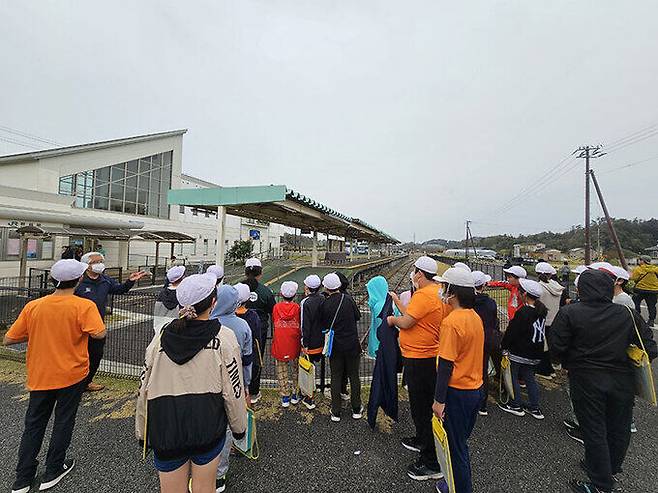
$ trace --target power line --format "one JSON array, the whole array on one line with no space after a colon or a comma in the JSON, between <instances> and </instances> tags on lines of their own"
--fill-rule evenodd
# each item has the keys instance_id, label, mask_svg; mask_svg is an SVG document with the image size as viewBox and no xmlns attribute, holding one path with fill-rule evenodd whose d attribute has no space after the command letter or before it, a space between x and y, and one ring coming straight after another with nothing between
<instances>
[{"instance_id":1,"label":"power line","mask_svg":"<svg viewBox=\"0 0 658 493\"><path fill-rule=\"evenodd\" d=\"M658 135L658 128L650 132L640 135L635 138L621 143L617 145L609 147L607 150L608 153L612 153L627 147L638 143Z\"/></svg>"},{"instance_id":2,"label":"power line","mask_svg":"<svg viewBox=\"0 0 658 493\"><path fill-rule=\"evenodd\" d=\"M621 143L623 141L628 140L637 136L640 134L650 131L658 127L658 122L649 125L631 133L625 136L610 142L607 144L611 147Z\"/></svg>"},{"instance_id":3,"label":"power line","mask_svg":"<svg viewBox=\"0 0 658 493\"><path fill-rule=\"evenodd\" d=\"M28 148L33 149L33 150L38 148L39 147L34 144L21 141L7 137L3 136L0 136L0 141L2 141L13 144Z\"/></svg>"},{"instance_id":4,"label":"power line","mask_svg":"<svg viewBox=\"0 0 658 493\"><path fill-rule=\"evenodd\" d=\"M658 155L652 157L637 161L624 165L617 167L609 169L605 169L598 174L606 174L612 172L618 171L622 169L633 167L653 160L658 159Z\"/></svg>"},{"instance_id":5,"label":"power line","mask_svg":"<svg viewBox=\"0 0 658 493\"><path fill-rule=\"evenodd\" d=\"M8 133L21 137L26 138L48 144L61 146L65 144L63 144L53 140L45 138L19 130L6 126L0 125L0 129Z\"/></svg>"}]
</instances>

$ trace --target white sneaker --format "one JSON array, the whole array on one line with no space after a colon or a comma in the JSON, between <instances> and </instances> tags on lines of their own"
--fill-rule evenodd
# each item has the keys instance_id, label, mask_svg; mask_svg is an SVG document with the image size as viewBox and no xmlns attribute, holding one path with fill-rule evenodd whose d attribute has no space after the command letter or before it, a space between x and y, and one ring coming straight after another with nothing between
<instances>
[{"instance_id":1,"label":"white sneaker","mask_svg":"<svg viewBox=\"0 0 658 493\"><path fill-rule=\"evenodd\" d=\"M358 420L362 418L363 413L364 409L363 406L361 406L358 412L353 412L352 414L352 418L356 420Z\"/></svg>"},{"instance_id":2,"label":"white sneaker","mask_svg":"<svg viewBox=\"0 0 658 493\"><path fill-rule=\"evenodd\" d=\"M261 391L256 394L251 396L251 403L254 404L260 401L262 397Z\"/></svg>"},{"instance_id":3,"label":"white sneaker","mask_svg":"<svg viewBox=\"0 0 658 493\"><path fill-rule=\"evenodd\" d=\"M341 421L341 417L340 416L336 416L332 414L331 415L331 421L334 422L339 422Z\"/></svg>"}]
</instances>

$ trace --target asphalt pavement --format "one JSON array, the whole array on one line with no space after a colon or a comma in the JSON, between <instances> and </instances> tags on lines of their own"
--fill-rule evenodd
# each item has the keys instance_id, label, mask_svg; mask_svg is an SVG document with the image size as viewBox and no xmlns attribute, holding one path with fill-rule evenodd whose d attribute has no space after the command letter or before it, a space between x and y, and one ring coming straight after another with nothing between
<instances>
[{"instance_id":1,"label":"asphalt pavement","mask_svg":"<svg viewBox=\"0 0 658 493\"><path fill-rule=\"evenodd\" d=\"M397 425L380 416L377 430L372 432L365 420L353 421L346 410L340 423L329 422L327 401L320 396L320 407L312 412L300 407L283 410L277 404L276 395L270 391L257 407L258 431L261 454L257 461L233 456L227 482L227 491L258 493L263 492L433 492L433 482L418 483L406 478L405 468L415 457L401 446L400 439L413 433L407 404L402 395L400 420ZM567 492L566 480L583 476L577 465L583 454L582 447L567 437L561 424L569 408L563 378L559 381L542 384L541 400L546 419L538 421L528 416L520 418L505 414L492 403L488 417L480 417L470 442L475 492L484 493ZM52 491L110 493L158 491L158 480L150 457L144 462L134 438L134 408L136 381L104 380L110 388L102 393L85 395L79 413L70 456L77 460L77 469ZM21 364L0 360L0 400L4 402L0 416L0 450L5 460L0 472L0 483L8 490L11 484L28 396L23 387L24 372ZM641 403L635 413L639 432L633 436L623 476L624 492L658 492L658 473L655 466L658 449L656 438L658 413ZM45 456L45 445L40 460Z\"/></svg>"}]
</instances>

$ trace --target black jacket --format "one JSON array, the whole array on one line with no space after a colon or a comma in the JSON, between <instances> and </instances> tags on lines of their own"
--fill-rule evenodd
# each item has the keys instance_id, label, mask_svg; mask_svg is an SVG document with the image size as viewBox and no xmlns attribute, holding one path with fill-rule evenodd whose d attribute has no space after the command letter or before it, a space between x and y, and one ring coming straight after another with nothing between
<instances>
[{"instance_id":1,"label":"black jacket","mask_svg":"<svg viewBox=\"0 0 658 493\"><path fill-rule=\"evenodd\" d=\"M259 282L254 283L251 279L242 281L250 286L252 291L250 300L245 303L246 308L256 311L261 321L261 347L265 347L265 342L269 333L270 321L273 309L276 302L274 295L271 289Z\"/></svg>"},{"instance_id":2,"label":"black jacket","mask_svg":"<svg viewBox=\"0 0 658 493\"><path fill-rule=\"evenodd\" d=\"M512 355L511 360L515 356L530 360L540 360L544 351L545 328L546 316L547 311L545 306L538 302L536 307L525 305L515 313L514 317L509 323L501 344L502 349L507 350Z\"/></svg>"},{"instance_id":3,"label":"black jacket","mask_svg":"<svg viewBox=\"0 0 658 493\"><path fill-rule=\"evenodd\" d=\"M82 280L76 288L74 293L78 296L89 299L95 303L102 318L104 318L106 313L107 299L110 294L125 294L133 287L135 283L129 280L121 284L109 276L102 274L96 279L91 279L85 274Z\"/></svg>"},{"instance_id":4,"label":"black jacket","mask_svg":"<svg viewBox=\"0 0 658 493\"><path fill-rule=\"evenodd\" d=\"M484 341L485 353L489 354L500 345L500 334L499 327L498 310L496 302L486 294L482 293L478 293L475 298L474 309L482 320L484 328L485 336Z\"/></svg>"},{"instance_id":5,"label":"black jacket","mask_svg":"<svg viewBox=\"0 0 658 493\"><path fill-rule=\"evenodd\" d=\"M578 282L579 302L562 307L552 324L549 345L552 353L561 360L564 367L570 371L587 370L604 370L624 372L633 372L632 367L626 352L628 346L632 343L640 346L631 316L631 312L650 358L653 359L658 355L658 351L651 331L638 313L621 305L612 303L613 293L613 279L608 275L598 270L589 270L581 274Z\"/></svg>"},{"instance_id":6,"label":"black jacket","mask_svg":"<svg viewBox=\"0 0 658 493\"><path fill-rule=\"evenodd\" d=\"M334 337L332 354L339 353L345 353L351 355L356 355L360 353L360 348L358 334L357 322L360 318L360 312L356 304L350 295L338 292L332 294L324 300L320 311L322 324L325 330L329 330L335 315L336 319L333 326L334 332ZM341 297L343 297L343 301L339 308Z\"/></svg>"},{"instance_id":7,"label":"black jacket","mask_svg":"<svg viewBox=\"0 0 658 493\"><path fill-rule=\"evenodd\" d=\"M319 293L313 293L303 299L300 304L301 308L302 342L303 346L308 349L317 349L323 347L324 341L323 331L325 328L321 319L321 309L324 299L322 295Z\"/></svg>"}]
</instances>

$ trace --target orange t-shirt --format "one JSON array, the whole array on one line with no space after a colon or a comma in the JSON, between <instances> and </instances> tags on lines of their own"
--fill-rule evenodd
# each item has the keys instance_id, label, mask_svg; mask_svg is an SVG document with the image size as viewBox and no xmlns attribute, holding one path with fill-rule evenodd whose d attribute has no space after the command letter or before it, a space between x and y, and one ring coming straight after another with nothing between
<instances>
[{"instance_id":1,"label":"orange t-shirt","mask_svg":"<svg viewBox=\"0 0 658 493\"><path fill-rule=\"evenodd\" d=\"M440 287L436 284L430 284L416 291L412 296L405 312L416 320L416 324L408 329L400 329L399 340L402 355L407 358L432 358L437 356L439 348L439 335L441 323L450 310L450 307L441 301L439 293Z\"/></svg>"},{"instance_id":2,"label":"orange t-shirt","mask_svg":"<svg viewBox=\"0 0 658 493\"><path fill-rule=\"evenodd\" d=\"M484 335L483 321L473 309L459 309L451 312L443 321L441 325L441 333L439 353L439 358L454 362L453 372L448 386L462 390L472 390L479 389L483 383Z\"/></svg>"},{"instance_id":3,"label":"orange t-shirt","mask_svg":"<svg viewBox=\"0 0 658 493\"><path fill-rule=\"evenodd\" d=\"M73 295L49 295L42 298L29 302L6 334L9 338L21 340L27 337L27 388L31 391L65 388L79 382L87 376L89 371L88 334L99 334L106 328L93 301Z\"/></svg>"}]
</instances>

